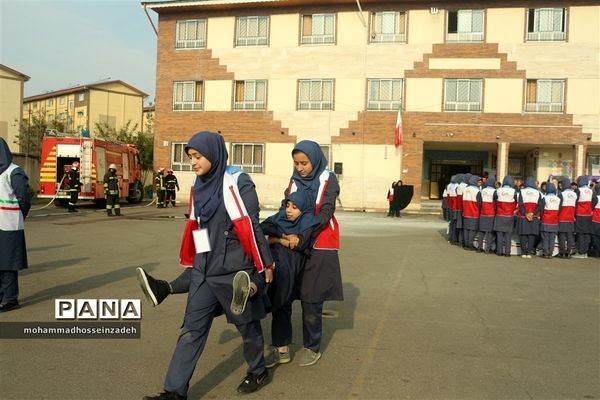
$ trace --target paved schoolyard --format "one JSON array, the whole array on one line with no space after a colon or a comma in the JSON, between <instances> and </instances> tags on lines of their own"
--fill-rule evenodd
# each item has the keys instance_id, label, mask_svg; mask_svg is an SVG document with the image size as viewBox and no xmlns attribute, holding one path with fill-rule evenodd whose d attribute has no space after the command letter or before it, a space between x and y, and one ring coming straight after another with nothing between
<instances>
[{"instance_id":1,"label":"paved schoolyard","mask_svg":"<svg viewBox=\"0 0 600 400\"><path fill-rule=\"evenodd\" d=\"M245 374L239 334L221 318L215 320L206 348L190 384L189 398L319 399L600 399L599 284L599 259L576 260L507 258L471 253L447 244L443 236L445 224L435 217L411 215L396 220L372 213L339 213L343 248L340 253L346 301L325 303L328 318L324 319L323 357L315 366L300 368L295 362L275 368L273 382L256 394L241 396L234 391ZM133 269L142 264L155 276L172 279L180 272L176 262L184 208L160 210L140 207L123 209L125 217L109 219L102 212L86 209L76 215L56 214L56 210L34 212L26 227L31 268L21 275L21 309L0 315L0 321L54 321L54 298L143 298L142 339L4 339L0 341L0 399L137 399L161 390L163 378L178 335L185 304L185 295L173 296L156 308L148 306L137 285ZM298 304L294 308L295 337L292 352L302 347ZM269 318L263 324L268 343Z\"/></svg>"}]
</instances>

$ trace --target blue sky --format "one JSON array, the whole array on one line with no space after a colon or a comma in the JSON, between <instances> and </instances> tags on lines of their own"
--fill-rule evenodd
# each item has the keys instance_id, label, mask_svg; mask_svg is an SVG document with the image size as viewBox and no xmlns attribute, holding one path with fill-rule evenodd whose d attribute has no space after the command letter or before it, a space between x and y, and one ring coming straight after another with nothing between
<instances>
[{"instance_id":1,"label":"blue sky","mask_svg":"<svg viewBox=\"0 0 600 400\"><path fill-rule=\"evenodd\" d=\"M148 94L146 103L155 101L156 35L139 1L127 0L0 0L0 63L32 77L25 85L25 97L105 79L121 80ZM157 27L157 14L149 10L149 14Z\"/></svg>"}]
</instances>

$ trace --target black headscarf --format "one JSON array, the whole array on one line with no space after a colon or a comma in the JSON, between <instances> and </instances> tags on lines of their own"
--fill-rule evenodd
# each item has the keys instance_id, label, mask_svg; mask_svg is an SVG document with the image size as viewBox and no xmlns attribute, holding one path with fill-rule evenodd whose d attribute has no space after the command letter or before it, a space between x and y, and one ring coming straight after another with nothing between
<instances>
[{"instance_id":1,"label":"black headscarf","mask_svg":"<svg viewBox=\"0 0 600 400\"><path fill-rule=\"evenodd\" d=\"M327 161L320 147L316 142L308 140L304 140L297 143L292 152L292 155L299 151L305 154L311 162L313 169L309 175L303 178L294 167L292 177L298 188L298 190L308 191L313 204L316 203L318 191L320 185L319 176L327 166Z\"/></svg>"},{"instance_id":2,"label":"black headscarf","mask_svg":"<svg viewBox=\"0 0 600 400\"><path fill-rule=\"evenodd\" d=\"M201 176L197 176L193 188L193 199L196 217L200 219L200 224L203 224L210 220L222 202L223 196L222 190L224 173L227 167L227 163L228 155L223 137L216 133L205 131L194 134L189 141L185 149L187 154L189 149L194 149L200 153L211 162L211 170L206 174Z\"/></svg>"},{"instance_id":3,"label":"black headscarf","mask_svg":"<svg viewBox=\"0 0 600 400\"><path fill-rule=\"evenodd\" d=\"M301 212L300 216L293 221L289 220L286 215L285 208L282 208L273 218L278 230L282 234L300 234L308 229L320 225L320 220L314 216L314 204L306 191L297 191L290 194L286 197L286 201L290 201L294 203Z\"/></svg>"},{"instance_id":4,"label":"black headscarf","mask_svg":"<svg viewBox=\"0 0 600 400\"><path fill-rule=\"evenodd\" d=\"M0 138L0 174L4 173L8 168L11 164L13 159L12 154L6 142L3 138Z\"/></svg>"}]
</instances>

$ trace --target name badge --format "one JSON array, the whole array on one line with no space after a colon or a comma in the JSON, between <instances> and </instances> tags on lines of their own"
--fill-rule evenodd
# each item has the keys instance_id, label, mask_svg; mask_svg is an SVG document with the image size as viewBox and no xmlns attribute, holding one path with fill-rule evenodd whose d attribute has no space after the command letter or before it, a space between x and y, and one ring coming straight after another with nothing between
<instances>
[{"instance_id":1,"label":"name badge","mask_svg":"<svg viewBox=\"0 0 600 400\"><path fill-rule=\"evenodd\" d=\"M196 250L196 253L203 253L211 251L208 233L208 230L206 228L202 229L194 230L193 233L194 242Z\"/></svg>"}]
</instances>

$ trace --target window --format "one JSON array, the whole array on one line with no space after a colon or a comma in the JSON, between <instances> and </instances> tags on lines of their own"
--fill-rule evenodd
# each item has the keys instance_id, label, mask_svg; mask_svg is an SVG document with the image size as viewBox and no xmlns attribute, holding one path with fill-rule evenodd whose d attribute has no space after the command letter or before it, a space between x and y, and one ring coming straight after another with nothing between
<instances>
[{"instance_id":1,"label":"window","mask_svg":"<svg viewBox=\"0 0 600 400\"><path fill-rule=\"evenodd\" d=\"M448 21L447 42L483 42L484 14L484 10L459 10L457 11L448 11Z\"/></svg>"},{"instance_id":2,"label":"window","mask_svg":"<svg viewBox=\"0 0 600 400\"><path fill-rule=\"evenodd\" d=\"M589 154L587 160L587 175L600 175L600 154Z\"/></svg>"},{"instance_id":3,"label":"window","mask_svg":"<svg viewBox=\"0 0 600 400\"><path fill-rule=\"evenodd\" d=\"M174 82L173 91L173 110L203 110L203 86L202 82L186 81L188 82Z\"/></svg>"},{"instance_id":4,"label":"window","mask_svg":"<svg viewBox=\"0 0 600 400\"><path fill-rule=\"evenodd\" d=\"M84 112L82 111L78 111L77 113L77 117L79 118L83 118L84 116Z\"/></svg>"},{"instance_id":5,"label":"window","mask_svg":"<svg viewBox=\"0 0 600 400\"><path fill-rule=\"evenodd\" d=\"M333 80L329 79L319 80L316 79L312 80L299 80L298 110L333 110Z\"/></svg>"},{"instance_id":6,"label":"window","mask_svg":"<svg viewBox=\"0 0 600 400\"><path fill-rule=\"evenodd\" d=\"M185 147L188 143L172 143L172 161L171 168L175 171L192 171L190 160L185 151Z\"/></svg>"},{"instance_id":7,"label":"window","mask_svg":"<svg viewBox=\"0 0 600 400\"><path fill-rule=\"evenodd\" d=\"M85 99L85 93L82 93L78 94L78 101L84 101Z\"/></svg>"},{"instance_id":8,"label":"window","mask_svg":"<svg viewBox=\"0 0 600 400\"><path fill-rule=\"evenodd\" d=\"M74 101L69 101L68 106L69 109L73 109L74 105Z\"/></svg>"},{"instance_id":9,"label":"window","mask_svg":"<svg viewBox=\"0 0 600 400\"><path fill-rule=\"evenodd\" d=\"M264 156L263 158L264 150L264 145L260 144L234 143L232 146L232 165L239 166L245 173L263 173L264 169Z\"/></svg>"},{"instance_id":10,"label":"window","mask_svg":"<svg viewBox=\"0 0 600 400\"><path fill-rule=\"evenodd\" d=\"M538 9L528 9L528 24L527 41L563 41L566 39L565 28L565 19L566 13L564 8L542 8Z\"/></svg>"},{"instance_id":11,"label":"window","mask_svg":"<svg viewBox=\"0 0 600 400\"><path fill-rule=\"evenodd\" d=\"M330 149L330 145L319 145L320 148L327 161L327 167L330 168L331 164Z\"/></svg>"},{"instance_id":12,"label":"window","mask_svg":"<svg viewBox=\"0 0 600 400\"><path fill-rule=\"evenodd\" d=\"M202 48L206 47L206 20L202 19L196 20L189 20L177 21L176 28L176 49L195 48Z\"/></svg>"},{"instance_id":13,"label":"window","mask_svg":"<svg viewBox=\"0 0 600 400\"><path fill-rule=\"evenodd\" d=\"M372 14L371 23L371 30L370 43L383 43L406 42L406 12L378 12Z\"/></svg>"},{"instance_id":14,"label":"window","mask_svg":"<svg viewBox=\"0 0 600 400\"><path fill-rule=\"evenodd\" d=\"M482 80L478 79L447 79L445 83L445 111L481 111L482 84Z\"/></svg>"},{"instance_id":15,"label":"window","mask_svg":"<svg viewBox=\"0 0 600 400\"><path fill-rule=\"evenodd\" d=\"M53 106L54 101L52 100L55 100L51 98L47 100L47 106Z\"/></svg>"},{"instance_id":16,"label":"window","mask_svg":"<svg viewBox=\"0 0 600 400\"><path fill-rule=\"evenodd\" d=\"M368 99L367 110L397 110L401 107L402 101L402 79L368 79Z\"/></svg>"},{"instance_id":17,"label":"window","mask_svg":"<svg viewBox=\"0 0 600 400\"><path fill-rule=\"evenodd\" d=\"M302 15L302 21L301 44L320 44L335 43L335 14L313 14L311 15Z\"/></svg>"},{"instance_id":18,"label":"window","mask_svg":"<svg viewBox=\"0 0 600 400\"><path fill-rule=\"evenodd\" d=\"M62 112L58 114L58 120L62 121L66 119L66 114L63 112Z\"/></svg>"},{"instance_id":19,"label":"window","mask_svg":"<svg viewBox=\"0 0 600 400\"><path fill-rule=\"evenodd\" d=\"M235 93L234 110L264 110L266 107L266 80L244 80L244 81L235 81Z\"/></svg>"},{"instance_id":20,"label":"window","mask_svg":"<svg viewBox=\"0 0 600 400\"><path fill-rule=\"evenodd\" d=\"M54 121L54 115L52 114L48 114L47 117L47 121L50 122Z\"/></svg>"},{"instance_id":21,"label":"window","mask_svg":"<svg viewBox=\"0 0 600 400\"><path fill-rule=\"evenodd\" d=\"M33 105L34 106L31 108L36 109L38 108L38 102L34 102Z\"/></svg>"},{"instance_id":22,"label":"window","mask_svg":"<svg viewBox=\"0 0 600 400\"><path fill-rule=\"evenodd\" d=\"M237 17L237 25L236 46L243 46L266 45L268 44L268 17L264 16L256 16L252 17Z\"/></svg>"},{"instance_id":23,"label":"window","mask_svg":"<svg viewBox=\"0 0 600 400\"><path fill-rule=\"evenodd\" d=\"M564 80L542 79L537 80L527 80L525 112L563 112L564 86Z\"/></svg>"}]
</instances>

